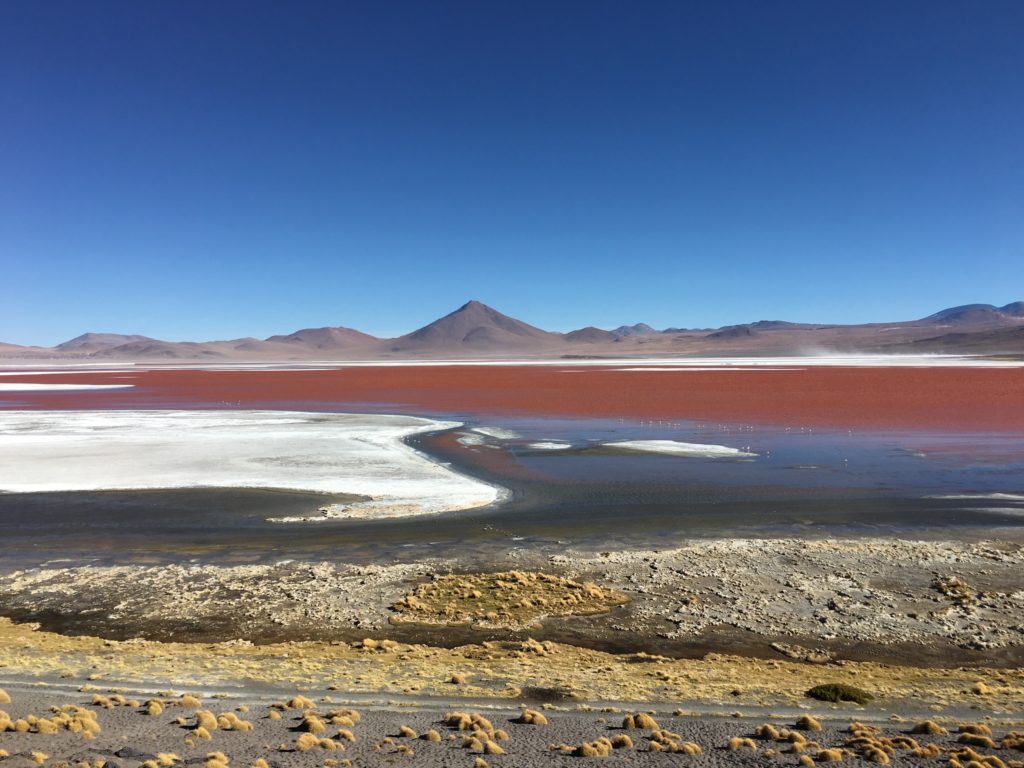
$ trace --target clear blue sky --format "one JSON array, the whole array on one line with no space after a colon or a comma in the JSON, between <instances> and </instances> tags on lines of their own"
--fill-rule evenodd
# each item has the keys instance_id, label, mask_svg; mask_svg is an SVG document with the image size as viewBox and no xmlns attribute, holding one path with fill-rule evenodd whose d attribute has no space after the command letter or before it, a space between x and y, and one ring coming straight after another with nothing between
<instances>
[{"instance_id":1,"label":"clear blue sky","mask_svg":"<svg viewBox=\"0 0 1024 768\"><path fill-rule=\"evenodd\" d=\"M1024 1L896 2L511 2L6 1L0 13L0 341L51 344L87 330L141 333L167 339L208 339L277 333L317 325L348 325L381 335L406 332L474 298L552 331L644 321L656 326L712 326L768 318L840 322L911 318L957 303L1024 300Z\"/></svg>"}]
</instances>

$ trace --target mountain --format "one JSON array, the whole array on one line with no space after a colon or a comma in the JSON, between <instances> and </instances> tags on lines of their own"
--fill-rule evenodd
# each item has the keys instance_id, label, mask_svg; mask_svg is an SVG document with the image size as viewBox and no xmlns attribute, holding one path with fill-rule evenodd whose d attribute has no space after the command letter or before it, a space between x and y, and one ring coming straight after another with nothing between
<instances>
[{"instance_id":1,"label":"mountain","mask_svg":"<svg viewBox=\"0 0 1024 768\"><path fill-rule=\"evenodd\" d=\"M390 352L407 352L421 355L425 354L475 352L484 354L504 351L541 350L555 346L561 339L561 335L545 331L505 315L473 299L451 313L413 332L393 340L387 346Z\"/></svg>"},{"instance_id":2,"label":"mountain","mask_svg":"<svg viewBox=\"0 0 1024 768\"><path fill-rule=\"evenodd\" d=\"M640 335L651 335L659 333L656 329L645 323L639 323L632 325L621 325L610 332L621 337L626 337Z\"/></svg>"},{"instance_id":3,"label":"mountain","mask_svg":"<svg viewBox=\"0 0 1024 768\"><path fill-rule=\"evenodd\" d=\"M599 343L618 342L621 337L614 332L600 329L592 326L590 326L564 334L564 337L567 341L579 343Z\"/></svg>"},{"instance_id":4,"label":"mountain","mask_svg":"<svg viewBox=\"0 0 1024 768\"><path fill-rule=\"evenodd\" d=\"M748 339L761 335L749 325L735 325L725 327L715 332L708 334L706 338L713 339Z\"/></svg>"},{"instance_id":5,"label":"mountain","mask_svg":"<svg viewBox=\"0 0 1024 768\"><path fill-rule=\"evenodd\" d=\"M130 335L111 333L98 333L88 332L57 345L55 348L62 351L72 351L84 353L88 353L119 346L130 343L156 341L148 337L139 335Z\"/></svg>"},{"instance_id":6,"label":"mountain","mask_svg":"<svg viewBox=\"0 0 1024 768\"><path fill-rule=\"evenodd\" d=\"M269 343L294 345L311 350L341 350L371 344L380 340L377 338L354 329L343 327L323 327L317 328L303 329L287 335L274 335L265 340Z\"/></svg>"},{"instance_id":7,"label":"mountain","mask_svg":"<svg viewBox=\"0 0 1024 768\"><path fill-rule=\"evenodd\" d=\"M229 356L225 351L218 349L216 343L178 342L170 342L151 339L141 341L131 342L113 347L104 348L92 353L89 357L112 359L198 359L225 358Z\"/></svg>"},{"instance_id":8,"label":"mountain","mask_svg":"<svg viewBox=\"0 0 1024 768\"><path fill-rule=\"evenodd\" d=\"M253 338L200 342L170 342L137 335L87 333L51 348L0 344L0 358L42 360L190 360L243 361L378 360L399 358L454 359L617 357L731 355L798 355L828 353L915 353L1024 354L1024 302L1018 301L999 307L989 304L969 304L948 308L918 320L850 325L795 323L779 320L764 320L719 328L656 330L642 323L609 331L590 326L563 334L546 331L501 313L477 301L470 301L451 313L408 334L393 339L381 339L348 327L308 328L263 339Z\"/></svg>"},{"instance_id":9,"label":"mountain","mask_svg":"<svg viewBox=\"0 0 1024 768\"><path fill-rule=\"evenodd\" d=\"M978 324L1001 324L1006 318L1014 316L1008 313L1004 313L1003 309L990 304L968 304L942 310L926 317L920 321L924 323L955 325ZM1019 303L1007 305L1007 308L1015 308Z\"/></svg>"}]
</instances>

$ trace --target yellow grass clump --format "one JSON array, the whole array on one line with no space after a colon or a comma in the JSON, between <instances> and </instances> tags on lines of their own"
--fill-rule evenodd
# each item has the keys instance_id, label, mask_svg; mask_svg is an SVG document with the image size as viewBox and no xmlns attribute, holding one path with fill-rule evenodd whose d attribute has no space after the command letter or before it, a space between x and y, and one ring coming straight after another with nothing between
<instances>
[{"instance_id":1,"label":"yellow grass clump","mask_svg":"<svg viewBox=\"0 0 1024 768\"><path fill-rule=\"evenodd\" d=\"M314 715L308 714L304 716L300 726L303 730L311 734L318 734L326 732L326 725L317 717Z\"/></svg>"},{"instance_id":2,"label":"yellow grass clump","mask_svg":"<svg viewBox=\"0 0 1024 768\"><path fill-rule=\"evenodd\" d=\"M48 759L48 755L42 752L38 751L34 751L30 753L29 759L36 764L41 765Z\"/></svg>"},{"instance_id":3,"label":"yellow grass clump","mask_svg":"<svg viewBox=\"0 0 1024 768\"><path fill-rule=\"evenodd\" d=\"M0 704L11 704L11 698L4 689L0 689Z\"/></svg>"},{"instance_id":4,"label":"yellow grass clump","mask_svg":"<svg viewBox=\"0 0 1024 768\"><path fill-rule=\"evenodd\" d=\"M958 729L958 732L962 734L966 734L988 736L992 736L992 730L986 723L975 723L973 724L961 724Z\"/></svg>"},{"instance_id":5,"label":"yellow grass clump","mask_svg":"<svg viewBox=\"0 0 1024 768\"><path fill-rule=\"evenodd\" d=\"M914 734L933 735L944 735L948 734L948 730L940 725L931 720L926 720L916 724L911 728L910 733Z\"/></svg>"},{"instance_id":6,"label":"yellow grass clump","mask_svg":"<svg viewBox=\"0 0 1024 768\"><path fill-rule=\"evenodd\" d=\"M810 715L804 715L796 721L795 727L808 731L817 732L822 730L822 725L817 719Z\"/></svg>"},{"instance_id":7,"label":"yellow grass clump","mask_svg":"<svg viewBox=\"0 0 1024 768\"><path fill-rule=\"evenodd\" d=\"M456 625L479 623L512 627L533 626L546 616L589 615L607 612L609 608L629 601L625 594L589 583L581 584L570 579L543 573L515 571L486 574L463 574L439 576L421 585L391 606L396 615L393 620L427 624Z\"/></svg>"},{"instance_id":8,"label":"yellow grass clump","mask_svg":"<svg viewBox=\"0 0 1024 768\"><path fill-rule=\"evenodd\" d=\"M286 708L300 710L312 710L316 708L315 703L307 697L300 695L296 695L289 700L286 705Z\"/></svg>"},{"instance_id":9,"label":"yellow grass clump","mask_svg":"<svg viewBox=\"0 0 1024 768\"><path fill-rule=\"evenodd\" d=\"M728 750L735 751L746 748L753 750L757 749L756 743L751 739L738 736L734 736L729 741L727 745Z\"/></svg>"},{"instance_id":10,"label":"yellow grass clump","mask_svg":"<svg viewBox=\"0 0 1024 768\"><path fill-rule=\"evenodd\" d=\"M252 763L251 768L271 768L265 758L258 758Z\"/></svg>"},{"instance_id":11,"label":"yellow grass clump","mask_svg":"<svg viewBox=\"0 0 1024 768\"><path fill-rule=\"evenodd\" d=\"M339 729L338 733L336 734L335 738L342 739L351 743L355 743L355 737L352 731L348 729Z\"/></svg>"},{"instance_id":12,"label":"yellow grass clump","mask_svg":"<svg viewBox=\"0 0 1024 768\"><path fill-rule=\"evenodd\" d=\"M641 712L633 714L628 714L624 717L622 727L627 729L655 730L659 728L658 724L654 718L648 713Z\"/></svg>"},{"instance_id":13,"label":"yellow grass clump","mask_svg":"<svg viewBox=\"0 0 1024 768\"><path fill-rule=\"evenodd\" d=\"M492 755L500 755L505 754L505 750L494 741L487 741L484 745L483 750L485 754Z\"/></svg>"},{"instance_id":14,"label":"yellow grass clump","mask_svg":"<svg viewBox=\"0 0 1024 768\"><path fill-rule=\"evenodd\" d=\"M842 762L844 754L841 749L833 748L820 750L816 755L815 759L820 762Z\"/></svg>"},{"instance_id":15,"label":"yellow grass clump","mask_svg":"<svg viewBox=\"0 0 1024 768\"><path fill-rule=\"evenodd\" d=\"M420 736L421 739L429 742L438 743L442 740L440 735L438 731L434 729L431 729L426 732Z\"/></svg>"},{"instance_id":16,"label":"yellow grass clump","mask_svg":"<svg viewBox=\"0 0 1024 768\"><path fill-rule=\"evenodd\" d=\"M480 757L474 759L473 768L489 768L487 761Z\"/></svg>"},{"instance_id":17,"label":"yellow grass clump","mask_svg":"<svg viewBox=\"0 0 1024 768\"><path fill-rule=\"evenodd\" d=\"M156 758L157 764L163 768L169 768L177 762L181 762L181 758L177 754L171 753L157 753Z\"/></svg>"},{"instance_id":18,"label":"yellow grass clump","mask_svg":"<svg viewBox=\"0 0 1024 768\"><path fill-rule=\"evenodd\" d=\"M966 744L970 746L980 747L988 749L996 749L996 744L990 736L964 732L957 739L958 743Z\"/></svg>"},{"instance_id":19,"label":"yellow grass clump","mask_svg":"<svg viewBox=\"0 0 1024 768\"><path fill-rule=\"evenodd\" d=\"M401 725L399 729L399 736L406 738L417 738L418 736L417 732L409 726L405 725Z\"/></svg>"},{"instance_id":20,"label":"yellow grass clump","mask_svg":"<svg viewBox=\"0 0 1024 768\"><path fill-rule=\"evenodd\" d=\"M319 745L319 740L316 735L309 732L301 733L297 740L296 739L295 747L298 751L305 752Z\"/></svg>"},{"instance_id":21,"label":"yellow grass clump","mask_svg":"<svg viewBox=\"0 0 1024 768\"><path fill-rule=\"evenodd\" d=\"M183 694L177 702L180 707L191 709L199 709L201 705L200 700L195 696L188 694Z\"/></svg>"},{"instance_id":22,"label":"yellow grass clump","mask_svg":"<svg viewBox=\"0 0 1024 768\"><path fill-rule=\"evenodd\" d=\"M150 699L145 704L146 714L150 716L158 716L162 714L164 709L163 704L161 701L154 699Z\"/></svg>"},{"instance_id":23,"label":"yellow grass clump","mask_svg":"<svg viewBox=\"0 0 1024 768\"><path fill-rule=\"evenodd\" d=\"M515 722L523 724L540 725L547 725L548 722L546 716L542 713L538 711L526 708L524 708L519 717L515 719Z\"/></svg>"},{"instance_id":24,"label":"yellow grass clump","mask_svg":"<svg viewBox=\"0 0 1024 768\"><path fill-rule=\"evenodd\" d=\"M195 721L194 725L196 729L203 728L208 731L212 731L218 729L218 724L216 716L211 712L207 710L197 710L194 715Z\"/></svg>"}]
</instances>

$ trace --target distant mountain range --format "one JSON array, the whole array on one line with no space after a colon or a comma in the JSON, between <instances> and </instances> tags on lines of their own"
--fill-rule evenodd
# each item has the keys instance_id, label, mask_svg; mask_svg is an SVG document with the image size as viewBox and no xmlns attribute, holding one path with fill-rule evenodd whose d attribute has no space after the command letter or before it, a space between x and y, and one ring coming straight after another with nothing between
<instances>
[{"instance_id":1,"label":"distant mountain range","mask_svg":"<svg viewBox=\"0 0 1024 768\"><path fill-rule=\"evenodd\" d=\"M606 330L588 326L568 333L549 332L505 315L477 301L470 301L455 311L419 329L398 338L383 339L346 327L310 328L262 339L251 338L203 342L171 342L142 336L107 333L86 333L52 347L31 347L0 343L0 358L119 360L221 360L225 361L304 360L466 359L608 357L691 355L790 355L846 352L1024 354L1024 301L999 307L987 304L970 304L946 309L919 320L851 325L793 323L771 319L713 329L671 328L659 331L643 323Z\"/></svg>"}]
</instances>

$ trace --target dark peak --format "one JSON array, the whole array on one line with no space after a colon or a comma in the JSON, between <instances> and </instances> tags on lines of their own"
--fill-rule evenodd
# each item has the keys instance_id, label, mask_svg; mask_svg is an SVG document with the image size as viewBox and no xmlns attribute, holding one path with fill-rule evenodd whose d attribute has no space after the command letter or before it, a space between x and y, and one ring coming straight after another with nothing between
<instances>
[{"instance_id":1,"label":"dark peak","mask_svg":"<svg viewBox=\"0 0 1024 768\"><path fill-rule=\"evenodd\" d=\"M564 335L565 339L572 342L586 342L590 343L607 342L613 342L618 341L621 337L615 332L600 329L593 326L589 326L572 331Z\"/></svg>"},{"instance_id":2,"label":"dark peak","mask_svg":"<svg viewBox=\"0 0 1024 768\"><path fill-rule=\"evenodd\" d=\"M620 336L651 335L659 333L656 329L645 323L638 323L633 325L623 325L612 330L612 333Z\"/></svg>"},{"instance_id":3,"label":"dark peak","mask_svg":"<svg viewBox=\"0 0 1024 768\"><path fill-rule=\"evenodd\" d=\"M999 308L1001 313L1015 317L1024 317L1024 300L1010 303Z\"/></svg>"},{"instance_id":4,"label":"dark peak","mask_svg":"<svg viewBox=\"0 0 1024 768\"><path fill-rule=\"evenodd\" d=\"M957 306L945 309L923 318L923 322L965 323L1001 318L1002 314L994 305L977 303Z\"/></svg>"}]
</instances>

